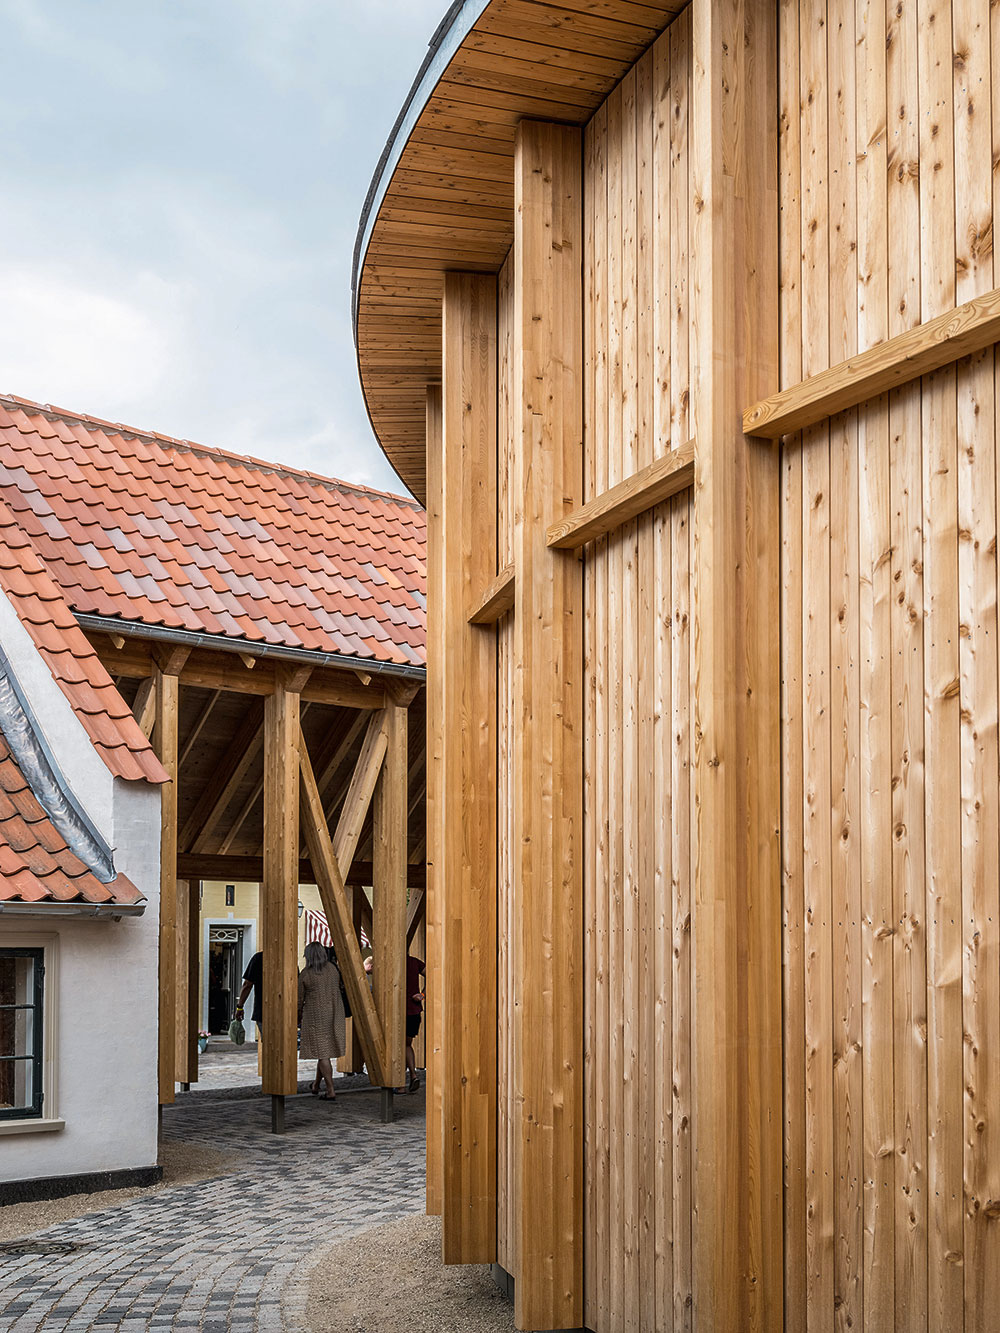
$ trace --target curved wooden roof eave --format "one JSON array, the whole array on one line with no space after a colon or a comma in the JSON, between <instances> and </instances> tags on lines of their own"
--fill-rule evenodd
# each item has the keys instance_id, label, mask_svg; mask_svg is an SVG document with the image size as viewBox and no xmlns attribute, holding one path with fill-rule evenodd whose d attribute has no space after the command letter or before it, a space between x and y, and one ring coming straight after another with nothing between
<instances>
[{"instance_id":1,"label":"curved wooden roof eave","mask_svg":"<svg viewBox=\"0 0 1000 1333\"><path fill-rule=\"evenodd\" d=\"M444 272L453 269L498 272L513 241L513 160L516 124L523 118L540 118L584 125L622 77L687 3L681 0L455 0L439 26L377 166L362 212L354 254L352 300L358 369L370 421L380 445L406 485L421 502L425 501L425 400L427 384L441 379L440 314Z\"/></svg>"}]
</instances>

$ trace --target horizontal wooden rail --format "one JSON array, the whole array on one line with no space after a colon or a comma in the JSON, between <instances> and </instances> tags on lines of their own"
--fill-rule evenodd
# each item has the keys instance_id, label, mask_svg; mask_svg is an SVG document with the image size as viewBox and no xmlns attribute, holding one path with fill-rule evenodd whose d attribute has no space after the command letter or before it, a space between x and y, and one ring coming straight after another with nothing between
<instances>
[{"instance_id":1,"label":"horizontal wooden rail","mask_svg":"<svg viewBox=\"0 0 1000 1333\"><path fill-rule=\"evenodd\" d=\"M743 414L743 434L775 440L808 427L977 352L1000 341L1000 289L996 289L867 350L749 407Z\"/></svg>"},{"instance_id":2,"label":"horizontal wooden rail","mask_svg":"<svg viewBox=\"0 0 1000 1333\"><path fill-rule=\"evenodd\" d=\"M515 591L515 572L513 566L507 566L497 574L496 578L487 586L481 598L468 617L468 623L476 625L493 625L507 612L513 608Z\"/></svg>"},{"instance_id":3,"label":"horizontal wooden rail","mask_svg":"<svg viewBox=\"0 0 1000 1333\"><path fill-rule=\"evenodd\" d=\"M177 876L182 880L190 879L216 881L261 882L263 874L263 857L250 855L179 853L177 860ZM353 861L344 881L348 886L371 886L373 882L373 866L371 861ZM409 864L407 871L407 882L411 890L422 892L426 884L426 864ZM310 859L299 859L298 878L300 884L315 885L317 881Z\"/></svg>"},{"instance_id":4,"label":"horizontal wooden rail","mask_svg":"<svg viewBox=\"0 0 1000 1333\"><path fill-rule=\"evenodd\" d=\"M694 478L695 441L690 440L676 449L666 454L604 493L594 498L548 529L546 539L549 548L575 550L589 542L606 534L666 499L692 486Z\"/></svg>"}]
</instances>

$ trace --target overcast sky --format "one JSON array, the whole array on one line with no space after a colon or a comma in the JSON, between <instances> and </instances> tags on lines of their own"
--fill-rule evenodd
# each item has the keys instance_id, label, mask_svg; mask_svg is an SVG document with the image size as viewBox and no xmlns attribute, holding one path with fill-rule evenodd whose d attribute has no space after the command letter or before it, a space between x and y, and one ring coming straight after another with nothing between
<instances>
[{"instance_id":1,"label":"overcast sky","mask_svg":"<svg viewBox=\"0 0 1000 1333\"><path fill-rule=\"evenodd\" d=\"M360 209L381 149L449 0L0 0L4 54L0 112L6 156L4 203L0 211L0 390L203 443L393 490L403 490L373 438L358 384L350 321L350 266Z\"/></svg>"}]
</instances>

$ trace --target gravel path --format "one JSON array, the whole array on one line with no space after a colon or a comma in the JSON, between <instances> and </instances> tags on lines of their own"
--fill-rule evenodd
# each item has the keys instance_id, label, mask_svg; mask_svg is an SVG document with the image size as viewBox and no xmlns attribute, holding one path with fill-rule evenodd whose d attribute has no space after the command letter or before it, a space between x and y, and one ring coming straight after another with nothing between
<instances>
[{"instance_id":1,"label":"gravel path","mask_svg":"<svg viewBox=\"0 0 1000 1333\"><path fill-rule=\"evenodd\" d=\"M397 1121L381 1125L377 1092L342 1092L333 1104L303 1096L286 1101L286 1136L270 1135L270 1100L261 1098L226 1101L192 1096L164 1110L164 1137L240 1156L241 1169L223 1177L167 1189L34 1233L32 1241L50 1253L0 1254L0 1327L7 1333L32 1333L44 1329L79 1333L92 1329L200 1329L212 1333L268 1333L300 1328L306 1297L292 1297L288 1323L282 1323L282 1293L289 1276L318 1246L423 1209L423 1093L396 1098Z\"/></svg>"}]
</instances>

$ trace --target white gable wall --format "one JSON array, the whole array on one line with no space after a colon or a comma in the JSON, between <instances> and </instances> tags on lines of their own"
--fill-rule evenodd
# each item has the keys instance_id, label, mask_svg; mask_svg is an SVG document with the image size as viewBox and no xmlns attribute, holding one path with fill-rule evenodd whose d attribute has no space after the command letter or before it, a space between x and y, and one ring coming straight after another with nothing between
<instances>
[{"instance_id":1,"label":"white gable wall","mask_svg":"<svg viewBox=\"0 0 1000 1333\"><path fill-rule=\"evenodd\" d=\"M155 1163L157 1150L157 1002L160 788L144 783L129 783L112 777L7 599L0 595L0 642L52 753L81 806L114 849L115 869L127 875L148 899L144 915L113 921L48 915L43 905L30 917L0 912L0 944L47 947L45 1011L48 1083L43 1123L0 1124L0 1182L149 1167Z\"/></svg>"}]
</instances>

